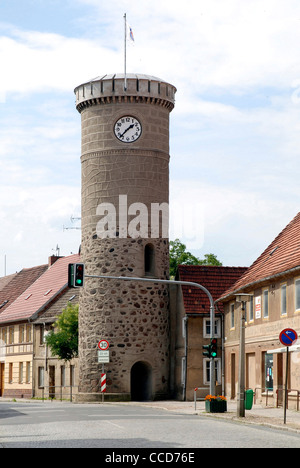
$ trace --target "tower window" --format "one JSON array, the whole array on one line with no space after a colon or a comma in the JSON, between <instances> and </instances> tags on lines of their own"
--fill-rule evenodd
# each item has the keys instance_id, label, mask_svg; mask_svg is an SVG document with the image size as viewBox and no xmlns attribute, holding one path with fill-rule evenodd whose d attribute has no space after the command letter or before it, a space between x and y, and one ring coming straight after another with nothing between
<instances>
[{"instance_id":1,"label":"tower window","mask_svg":"<svg viewBox=\"0 0 300 468\"><path fill-rule=\"evenodd\" d=\"M145 247L144 257L145 273L146 276L155 276L155 250L153 245L148 243Z\"/></svg>"}]
</instances>

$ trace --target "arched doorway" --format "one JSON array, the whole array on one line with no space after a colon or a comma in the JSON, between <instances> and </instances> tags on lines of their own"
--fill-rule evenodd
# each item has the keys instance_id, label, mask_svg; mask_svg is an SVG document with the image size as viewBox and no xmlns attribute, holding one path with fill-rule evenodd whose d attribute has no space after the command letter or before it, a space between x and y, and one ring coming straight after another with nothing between
<instances>
[{"instance_id":1,"label":"arched doorway","mask_svg":"<svg viewBox=\"0 0 300 468\"><path fill-rule=\"evenodd\" d=\"M133 365L131 372L131 401L147 401L152 400L152 367L148 363L140 361Z\"/></svg>"}]
</instances>

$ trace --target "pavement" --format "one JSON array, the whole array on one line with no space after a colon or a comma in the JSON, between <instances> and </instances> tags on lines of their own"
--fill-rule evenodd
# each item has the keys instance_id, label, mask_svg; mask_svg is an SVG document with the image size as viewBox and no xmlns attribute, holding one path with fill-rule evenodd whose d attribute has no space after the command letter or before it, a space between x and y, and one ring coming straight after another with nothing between
<instances>
[{"instance_id":1,"label":"pavement","mask_svg":"<svg viewBox=\"0 0 300 468\"><path fill-rule=\"evenodd\" d=\"M270 427L295 432L300 434L300 411L289 409L286 412L286 422L284 425L284 408L267 407L259 405L253 405L253 409L245 411L245 418L237 417L237 403L234 401L227 401L227 413L207 413L205 410L205 401L197 401L195 406L195 402L189 402L170 400L162 401L135 402L105 402L106 404L119 405L146 406L173 412L184 414L190 414L214 418L227 420L243 424L251 424ZM0 402L12 402L12 406L16 402L38 403L38 400L33 400L0 398ZM60 404L77 404L71 403L63 402Z\"/></svg>"},{"instance_id":2,"label":"pavement","mask_svg":"<svg viewBox=\"0 0 300 468\"><path fill-rule=\"evenodd\" d=\"M286 424L284 424L284 408L267 407L259 405L253 405L252 410L245 410L245 417L243 418L237 416L237 403L234 401L227 401L227 413L207 413L205 410L205 401L196 401L196 410L194 402L188 402L176 401L137 402L130 402L126 404L149 406L176 412L199 415L207 417L228 420L244 424L251 424L264 426L295 432L300 434L300 411L292 410L286 410Z\"/></svg>"}]
</instances>

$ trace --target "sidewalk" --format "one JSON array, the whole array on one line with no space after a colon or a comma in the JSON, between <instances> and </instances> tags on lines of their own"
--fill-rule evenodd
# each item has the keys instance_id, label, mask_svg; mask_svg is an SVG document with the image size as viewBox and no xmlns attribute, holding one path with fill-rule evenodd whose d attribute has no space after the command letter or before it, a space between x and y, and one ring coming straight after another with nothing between
<instances>
[{"instance_id":1,"label":"sidewalk","mask_svg":"<svg viewBox=\"0 0 300 468\"><path fill-rule=\"evenodd\" d=\"M139 403L135 402L129 403L130 404L150 406L171 411L197 415L214 418L218 418L246 424L253 424L271 427L300 433L300 412L293 410L287 410L286 417L286 424L284 424L284 409L282 408L267 407L254 404L252 410L245 411L245 418L241 418L237 416L237 403L229 401L227 403L227 413L205 413L205 401L197 401L196 410L194 402L166 401L156 401L154 402L143 402Z\"/></svg>"}]
</instances>

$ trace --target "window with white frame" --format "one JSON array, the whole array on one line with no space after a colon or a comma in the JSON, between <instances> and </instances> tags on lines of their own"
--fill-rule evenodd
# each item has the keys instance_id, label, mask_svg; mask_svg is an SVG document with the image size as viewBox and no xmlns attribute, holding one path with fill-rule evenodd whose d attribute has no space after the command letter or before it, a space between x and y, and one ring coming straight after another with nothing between
<instances>
[{"instance_id":1,"label":"window with white frame","mask_svg":"<svg viewBox=\"0 0 300 468\"><path fill-rule=\"evenodd\" d=\"M268 318L269 316L269 292L268 290L264 290L263 293L263 318Z\"/></svg>"},{"instance_id":2,"label":"window with white frame","mask_svg":"<svg viewBox=\"0 0 300 468\"><path fill-rule=\"evenodd\" d=\"M204 385L209 385L210 383L210 359L203 359L203 370L204 374L203 377L203 381ZM215 379L217 382L221 382L221 359L217 358L219 359L214 359L215 371Z\"/></svg>"},{"instance_id":3,"label":"window with white frame","mask_svg":"<svg viewBox=\"0 0 300 468\"><path fill-rule=\"evenodd\" d=\"M287 286L288 285L284 284L281 287L281 314L282 316L287 315Z\"/></svg>"},{"instance_id":4,"label":"window with white frame","mask_svg":"<svg viewBox=\"0 0 300 468\"><path fill-rule=\"evenodd\" d=\"M300 279L297 279L295 282L295 306L296 310L300 310Z\"/></svg>"},{"instance_id":5,"label":"window with white frame","mask_svg":"<svg viewBox=\"0 0 300 468\"><path fill-rule=\"evenodd\" d=\"M249 306L249 322L255 321L254 320L254 300L253 296L250 297Z\"/></svg>"},{"instance_id":6,"label":"window with white frame","mask_svg":"<svg viewBox=\"0 0 300 468\"><path fill-rule=\"evenodd\" d=\"M234 329L235 325L235 319L234 314L235 316L234 312L235 306L236 305L232 304L230 306L230 328L233 329Z\"/></svg>"},{"instance_id":7,"label":"window with white frame","mask_svg":"<svg viewBox=\"0 0 300 468\"><path fill-rule=\"evenodd\" d=\"M205 338L210 338L211 334L210 318L206 318L204 319L203 336ZM214 335L216 338L221 338L221 320L220 318L216 318L215 320L215 324Z\"/></svg>"}]
</instances>

